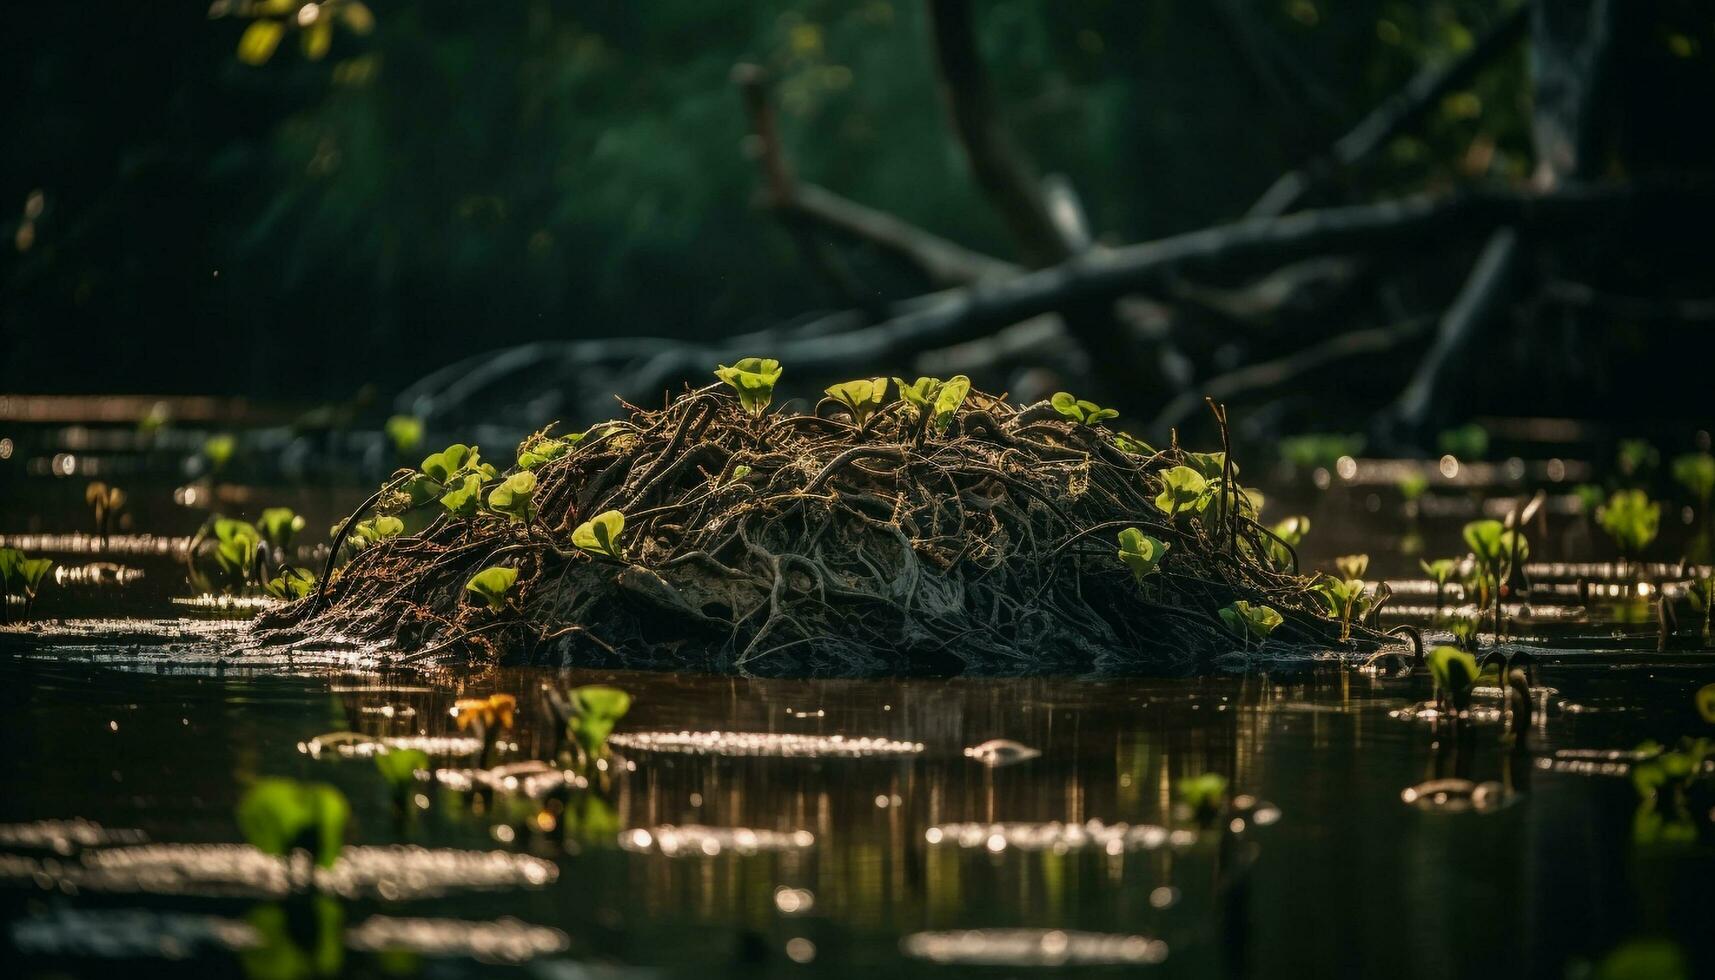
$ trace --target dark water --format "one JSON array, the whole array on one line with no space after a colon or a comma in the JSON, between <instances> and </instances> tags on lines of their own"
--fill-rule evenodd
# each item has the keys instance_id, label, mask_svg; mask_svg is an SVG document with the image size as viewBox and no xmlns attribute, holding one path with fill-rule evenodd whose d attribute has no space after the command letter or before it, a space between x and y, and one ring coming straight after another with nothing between
<instances>
[{"instance_id":1,"label":"dark water","mask_svg":"<svg viewBox=\"0 0 1715 980\"><path fill-rule=\"evenodd\" d=\"M1674 939L1704 976L1715 970L1708 929L1715 916L1709 794L1691 798L1700 845L1643 847L1632 842L1637 795L1624 774L1589 774L1570 750L1629 749L1641 740L1710 732L1693 707L1693 691L1715 679L1707 660L1651 656L1626 666L1569 654L1539 670L1541 712L1522 749L1508 749L1498 724L1468 725L1462 738L1392 713L1428 697L1428 680L1342 666L1178 681L975 680L805 683L631 674L571 675L520 671L425 678L282 670L163 670L114 655L14 649L0 660L0 825L77 817L174 845L239 841L231 813L242 784L261 774L327 780L346 792L356 813L351 842L535 855L558 869L554 880L391 900L371 893L320 900L162 893L148 883L76 878L80 858L10 843L0 848L0 941L12 976L250 975L463 976L499 972L548 977L941 974L1045 975L1085 951L1152 961L1148 966L1076 966L1093 973L1150 971L1163 976L1565 976L1633 936ZM509 761L552 753L548 722L532 693L542 683L618 683L637 699L620 733L699 731L883 737L911 745L904 755L776 758L619 749L602 786L546 808L498 795L430 789L402 822L371 761L312 759L299 744L326 731L453 734L447 709L459 694L517 693L523 705ZM1021 948L1050 966L1019 965L1020 943L986 949L1013 965L975 967L936 963L933 932L1033 928ZM1243 805L1206 830L1171 808L1176 780L1209 771L1226 775ZM1458 812L1409 806L1401 793L1438 775L1489 782L1493 808ZM1134 824L1130 838L1032 848L1050 828L973 829L966 848L948 823L1085 824ZM992 738L1014 739L1041 755L991 769L963 751ZM567 830L592 795L610 805L615 823ZM462 923L480 923L513 942L473 950ZM402 931L416 937L417 953L369 949ZM693 826L742 831L715 841L663 831ZM1187 831L1170 841L1135 824Z\"/></svg>"}]
</instances>

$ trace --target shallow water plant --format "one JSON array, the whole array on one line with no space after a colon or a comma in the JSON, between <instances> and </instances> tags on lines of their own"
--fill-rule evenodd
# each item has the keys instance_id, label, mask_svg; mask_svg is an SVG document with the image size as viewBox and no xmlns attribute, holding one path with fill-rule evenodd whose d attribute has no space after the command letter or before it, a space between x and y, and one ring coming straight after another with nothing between
<instances>
[{"instance_id":1,"label":"shallow water plant","mask_svg":"<svg viewBox=\"0 0 1715 980\"><path fill-rule=\"evenodd\" d=\"M1479 589L1479 607L1486 608L1493 602L1496 609L1497 633L1500 617L1500 592L1503 585L1509 580L1516 565L1529 557L1530 551L1528 540L1522 534L1505 526L1500 520L1485 519L1467 523L1462 530L1462 536L1473 556Z\"/></svg>"},{"instance_id":2,"label":"shallow water plant","mask_svg":"<svg viewBox=\"0 0 1715 980\"><path fill-rule=\"evenodd\" d=\"M287 567L264 584L264 590L271 597L288 600L294 600L304 598L315 590L317 579L314 574L301 568Z\"/></svg>"},{"instance_id":3,"label":"shallow water plant","mask_svg":"<svg viewBox=\"0 0 1715 980\"><path fill-rule=\"evenodd\" d=\"M289 508L283 507L264 508L259 518L256 526L264 541L274 548L281 550L288 548L294 536L305 527L305 519Z\"/></svg>"},{"instance_id":4,"label":"shallow water plant","mask_svg":"<svg viewBox=\"0 0 1715 980\"><path fill-rule=\"evenodd\" d=\"M631 696L620 688L604 685L587 685L570 690L566 696L567 713L565 734L578 746L584 760L593 760L607 755L607 740L616 724L627 714L632 702Z\"/></svg>"},{"instance_id":5,"label":"shallow water plant","mask_svg":"<svg viewBox=\"0 0 1715 980\"><path fill-rule=\"evenodd\" d=\"M102 481L93 481L86 488L85 496L86 504L91 508L98 538L104 549L114 520L124 507L126 502L126 494L119 488L110 486Z\"/></svg>"},{"instance_id":6,"label":"shallow water plant","mask_svg":"<svg viewBox=\"0 0 1715 980\"><path fill-rule=\"evenodd\" d=\"M431 762L427 753L418 749L390 749L373 756L378 771L388 786L396 803L402 803L417 784L417 772L431 770Z\"/></svg>"},{"instance_id":7,"label":"shallow water plant","mask_svg":"<svg viewBox=\"0 0 1715 980\"><path fill-rule=\"evenodd\" d=\"M0 591L7 595L20 596L24 601L24 616L28 617L41 585L54 564L53 560L45 558L30 559L21 550L13 548L0 548Z\"/></svg>"},{"instance_id":8,"label":"shallow water plant","mask_svg":"<svg viewBox=\"0 0 1715 980\"><path fill-rule=\"evenodd\" d=\"M1206 826L1212 822L1226 804L1229 783L1227 778L1217 773L1204 773L1198 775L1183 777L1177 782L1176 787L1179 803L1189 811L1198 822Z\"/></svg>"},{"instance_id":9,"label":"shallow water plant","mask_svg":"<svg viewBox=\"0 0 1715 980\"><path fill-rule=\"evenodd\" d=\"M1118 557L1132 572L1139 584L1148 576L1159 572L1159 566L1169 547L1167 543L1145 534L1139 528L1125 528L1118 533Z\"/></svg>"},{"instance_id":10,"label":"shallow water plant","mask_svg":"<svg viewBox=\"0 0 1715 980\"><path fill-rule=\"evenodd\" d=\"M1247 647L1253 639L1259 641L1265 640L1283 622L1283 618L1278 611L1268 605L1250 603L1244 600L1238 600L1219 610L1220 617L1228 630L1245 641Z\"/></svg>"},{"instance_id":11,"label":"shallow water plant","mask_svg":"<svg viewBox=\"0 0 1715 980\"><path fill-rule=\"evenodd\" d=\"M1362 621L1374 604L1374 597L1368 590L1365 582L1357 578L1342 579L1331 576L1324 576L1317 582L1316 591L1322 598L1330 613L1341 625L1340 642L1349 641L1352 624Z\"/></svg>"},{"instance_id":12,"label":"shallow water plant","mask_svg":"<svg viewBox=\"0 0 1715 980\"><path fill-rule=\"evenodd\" d=\"M285 778L260 779L248 789L238 804L236 817L241 831L249 843L264 853L284 857L297 850L306 850L320 867L332 867L343 847L350 810L347 800L339 790L325 783L307 783Z\"/></svg>"},{"instance_id":13,"label":"shallow water plant","mask_svg":"<svg viewBox=\"0 0 1715 980\"><path fill-rule=\"evenodd\" d=\"M503 609L511 591L515 586L518 573L518 569L502 566L494 566L483 569L471 576L466 582L465 590L482 598L491 612L498 613Z\"/></svg>"},{"instance_id":14,"label":"shallow water plant","mask_svg":"<svg viewBox=\"0 0 1715 980\"><path fill-rule=\"evenodd\" d=\"M1161 491L1155 499L1155 505L1164 514L1171 518L1184 511L1196 509L1200 501L1206 500L1209 490L1208 481L1196 468L1178 464L1160 473Z\"/></svg>"},{"instance_id":15,"label":"shallow water plant","mask_svg":"<svg viewBox=\"0 0 1715 980\"><path fill-rule=\"evenodd\" d=\"M523 470L508 477L488 495L488 507L497 513L506 515L516 522L530 522L534 516L534 496L537 485L536 475L528 470Z\"/></svg>"},{"instance_id":16,"label":"shallow water plant","mask_svg":"<svg viewBox=\"0 0 1715 980\"><path fill-rule=\"evenodd\" d=\"M1481 622L1481 615L1472 611L1455 611L1442 618L1441 624L1452 636L1458 649L1470 651L1476 648Z\"/></svg>"},{"instance_id":17,"label":"shallow water plant","mask_svg":"<svg viewBox=\"0 0 1715 980\"><path fill-rule=\"evenodd\" d=\"M744 410L754 417L760 417L766 410L772 399L773 388L783 373L779 361L769 358L748 357L741 359L731 366L719 365L714 373L717 378L734 389Z\"/></svg>"},{"instance_id":18,"label":"shallow water plant","mask_svg":"<svg viewBox=\"0 0 1715 980\"><path fill-rule=\"evenodd\" d=\"M848 410L855 424L862 427L873 413L879 409L885 401L889 383L886 376L848 381L832 385L824 389L826 394Z\"/></svg>"},{"instance_id":19,"label":"shallow water plant","mask_svg":"<svg viewBox=\"0 0 1715 980\"><path fill-rule=\"evenodd\" d=\"M244 521L226 518L216 518L213 523L213 529L216 540L214 555L220 569L234 587L242 587L250 582L256 570L256 561L261 543L261 537L254 525Z\"/></svg>"},{"instance_id":20,"label":"shallow water plant","mask_svg":"<svg viewBox=\"0 0 1715 980\"><path fill-rule=\"evenodd\" d=\"M1436 697L1458 714L1467 710L1480 672L1474 655L1456 647L1443 645L1434 648L1424 657L1432 678Z\"/></svg>"},{"instance_id":21,"label":"shallow water plant","mask_svg":"<svg viewBox=\"0 0 1715 980\"><path fill-rule=\"evenodd\" d=\"M573 545L588 553L605 557L618 561L625 561L625 555L620 540L625 528L625 517L620 511L611 510L599 514L575 528L572 535Z\"/></svg>"},{"instance_id":22,"label":"shallow water plant","mask_svg":"<svg viewBox=\"0 0 1715 980\"><path fill-rule=\"evenodd\" d=\"M1640 489L1616 491L1597 512L1597 522L1627 558L1636 559L1654 541L1659 531L1661 506Z\"/></svg>"},{"instance_id":23,"label":"shallow water plant","mask_svg":"<svg viewBox=\"0 0 1715 980\"><path fill-rule=\"evenodd\" d=\"M1051 405L1061 416L1087 426L1092 426L1111 418L1117 418L1120 413L1116 410L1102 407L1093 402L1077 398L1069 392L1061 391L1055 393L1050 400Z\"/></svg>"},{"instance_id":24,"label":"shallow water plant","mask_svg":"<svg viewBox=\"0 0 1715 980\"><path fill-rule=\"evenodd\" d=\"M235 437L229 434L219 434L206 439L201 448L201 454L208 463L212 472L219 472L225 468L236 452L237 444Z\"/></svg>"},{"instance_id":25,"label":"shallow water plant","mask_svg":"<svg viewBox=\"0 0 1715 980\"><path fill-rule=\"evenodd\" d=\"M1453 558L1444 558L1430 561L1420 559L1419 564L1425 575L1436 584L1436 605L1438 610L1443 606L1446 586L1450 581L1455 581L1459 570L1460 560Z\"/></svg>"}]
</instances>

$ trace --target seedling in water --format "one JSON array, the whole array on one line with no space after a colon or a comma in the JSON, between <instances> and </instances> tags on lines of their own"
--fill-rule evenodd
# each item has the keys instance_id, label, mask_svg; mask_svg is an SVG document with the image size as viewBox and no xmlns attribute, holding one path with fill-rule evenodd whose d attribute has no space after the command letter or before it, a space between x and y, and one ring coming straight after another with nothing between
<instances>
[{"instance_id":1,"label":"seedling in water","mask_svg":"<svg viewBox=\"0 0 1715 980\"><path fill-rule=\"evenodd\" d=\"M573 545L587 552L624 562L625 557L620 538L624 531L625 519L621 511L611 510L602 513L579 525L574 531L572 537Z\"/></svg>"},{"instance_id":2,"label":"seedling in water","mask_svg":"<svg viewBox=\"0 0 1715 980\"><path fill-rule=\"evenodd\" d=\"M1078 399L1070 393L1062 391L1054 394L1051 399L1051 405L1062 416L1087 426L1093 426L1109 418L1117 418L1119 411L1102 407L1090 401Z\"/></svg>"},{"instance_id":3,"label":"seedling in water","mask_svg":"<svg viewBox=\"0 0 1715 980\"><path fill-rule=\"evenodd\" d=\"M1204 499L1208 491L1208 481L1198 470L1189 466L1177 465L1162 472L1160 476L1164 490L1155 498L1155 506L1171 519L1183 510L1194 509L1200 501Z\"/></svg>"},{"instance_id":4,"label":"seedling in water","mask_svg":"<svg viewBox=\"0 0 1715 980\"><path fill-rule=\"evenodd\" d=\"M1452 636L1458 648L1467 651L1475 650L1479 633L1481 619L1479 615L1467 612L1455 612L1443 618L1442 625Z\"/></svg>"},{"instance_id":5,"label":"seedling in water","mask_svg":"<svg viewBox=\"0 0 1715 980\"><path fill-rule=\"evenodd\" d=\"M1615 542L1622 554L1629 558L1637 558L1655 539L1659 531L1661 506L1658 502L1651 501L1645 491L1633 489L1616 492L1597 512L1597 522Z\"/></svg>"},{"instance_id":6,"label":"seedling in water","mask_svg":"<svg viewBox=\"0 0 1715 980\"><path fill-rule=\"evenodd\" d=\"M92 511L99 541L104 549L115 517L123 508L126 502L126 494L117 487L111 487L100 481L93 481L86 489L86 502Z\"/></svg>"},{"instance_id":7,"label":"seedling in water","mask_svg":"<svg viewBox=\"0 0 1715 980\"><path fill-rule=\"evenodd\" d=\"M1369 560L1368 554L1356 554L1337 557L1334 562L1336 568L1344 579L1362 579L1366 573Z\"/></svg>"},{"instance_id":8,"label":"seedling in water","mask_svg":"<svg viewBox=\"0 0 1715 980\"><path fill-rule=\"evenodd\" d=\"M453 444L441 452L425 457L420 468L423 473L444 486L453 482L454 478L467 473L476 475L483 481L493 480L499 475L492 465L481 462L479 448L462 444Z\"/></svg>"},{"instance_id":9,"label":"seedling in water","mask_svg":"<svg viewBox=\"0 0 1715 980\"><path fill-rule=\"evenodd\" d=\"M1218 611L1224 625L1248 645L1251 640L1264 640L1284 621L1278 611L1266 605L1253 605L1247 601L1238 600Z\"/></svg>"},{"instance_id":10,"label":"seedling in water","mask_svg":"<svg viewBox=\"0 0 1715 980\"><path fill-rule=\"evenodd\" d=\"M0 590L6 595L15 595L23 598L27 618L43 581L54 564L53 560L44 558L29 559L22 551L12 548L0 548Z\"/></svg>"},{"instance_id":11,"label":"seedling in water","mask_svg":"<svg viewBox=\"0 0 1715 980\"><path fill-rule=\"evenodd\" d=\"M1456 713L1462 714L1468 709L1479 672L1476 660L1472 654L1451 646L1438 646L1431 650L1425 659L1431 675L1438 701Z\"/></svg>"},{"instance_id":12,"label":"seedling in water","mask_svg":"<svg viewBox=\"0 0 1715 980\"><path fill-rule=\"evenodd\" d=\"M1291 566L1293 561L1292 549L1296 549L1310 530L1310 521L1308 517L1299 515L1285 518L1270 529L1274 537L1281 539L1277 542L1272 538L1265 539L1265 546L1269 556L1275 565L1283 568Z\"/></svg>"},{"instance_id":13,"label":"seedling in water","mask_svg":"<svg viewBox=\"0 0 1715 980\"><path fill-rule=\"evenodd\" d=\"M605 756L607 752L607 739L615 725L630 710L631 698L627 692L618 688L602 685L590 685L573 689L567 694L568 716L566 722L566 733L578 746L585 760L592 760Z\"/></svg>"},{"instance_id":14,"label":"seedling in water","mask_svg":"<svg viewBox=\"0 0 1715 980\"><path fill-rule=\"evenodd\" d=\"M1358 578L1340 579L1324 575L1314 587L1327 605L1331 614L1341 625L1340 642L1349 641L1351 625L1356 621L1361 621L1374 605L1374 596L1369 593L1364 582Z\"/></svg>"},{"instance_id":15,"label":"seedling in water","mask_svg":"<svg viewBox=\"0 0 1715 980\"><path fill-rule=\"evenodd\" d=\"M358 522L348 536L358 549L402 535L404 529L404 523L399 517L384 515L375 518Z\"/></svg>"},{"instance_id":16,"label":"seedling in water","mask_svg":"<svg viewBox=\"0 0 1715 980\"><path fill-rule=\"evenodd\" d=\"M534 473L528 470L524 470L509 477L489 494L488 505L495 512L507 515L514 521L530 522L534 515L533 498L537 483Z\"/></svg>"},{"instance_id":17,"label":"seedling in water","mask_svg":"<svg viewBox=\"0 0 1715 980\"><path fill-rule=\"evenodd\" d=\"M258 781L247 791L237 807L236 816L241 831L250 843L264 853L284 857L297 850L308 851L320 867L332 867L343 846L350 809L345 797L333 786L321 783L305 783L283 778L271 778Z\"/></svg>"},{"instance_id":18,"label":"seedling in water","mask_svg":"<svg viewBox=\"0 0 1715 980\"><path fill-rule=\"evenodd\" d=\"M1139 584L1148 576L1159 571L1159 566L1170 545L1146 534L1137 528L1126 528L1118 533L1118 557L1132 572Z\"/></svg>"},{"instance_id":19,"label":"seedling in water","mask_svg":"<svg viewBox=\"0 0 1715 980\"><path fill-rule=\"evenodd\" d=\"M752 416L760 417L771 402L774 386L783 373L779 361L772 359L749 357L738 361L732 366L719 366L715 372L716 377L736 390L743 409Z\"/></svg>"},{"instance_id":20,"label":"seedling in water","mask_svg":"<svg viewBox=\"0 0 1715 980\"><path fill-rule=\"evenodd\" d=\"M830 386L824 390L828 396L847 408L856 424L861 427L867 420L885 401L888 385L886 376L848 381Z\"/></svg>"},{"instance_id":21,"label":"seedling in water","mask_svg":"<svg viewBox=\"0 0 1715 980\"><path fill-rule=\"evenodd\" d=\"M218 434L206 440L201 448L201 454L208 462L212 472L219 472L224 469L235 453L237 446L236 440L231 434Z\"/></svg>"},{"instance_id":22,"label":"seedling in water","mask_svg":"<svg viewBox=\"0 0 1715 980\"><path fill-rule=\"evenodd\" d=\"M239 587L249 584L253 575L261 539L257 530L251 523L227 518L216 518L213 527L217 542L214 554L219 567L233 585Z\"/></svg>"},{"instance_id":23,"label":"seedling in water","mask_svg":"<svg viewBox=\"0 0 1715 980\"><path fill-rule=\"evenodd\" d=\"M283 551L290 545L291 539L305 527L305 520L289 508L277 507L264 509L261 514L257 526L263 539L274 548Z\"/></svg>"},{"instance_id":24,"label":"seedling in water","mask_svg":"<svg viewBox=\"0 0 1715 980\"><path fill-rule=\"evenodd\" d=\"M1621 473L1628 478L1635 478L1656 467L1661 459L1657 449L1644 439L1625 439L1620 441L1617 447L1616 458L1617 465Z\"/></svg>"},{"instance_id":25,"label":"seedling in water","mask_svg":"<svg viewBox=\"0 0 1715 980\"><path fill-rule=\"evenodd\" d=\"M1226 803L1228 783L1226 777L1216 773L1205 773L1200 775L1185 777L1179 780L1176 786L1180 804L1189 810L1200 824L1206 826L1212 823Z\"/></svg>"},{"instance_id":26,"label":"seedling in water","mask_svg":"<svg viewBox=\"0 0 1715 980\"><path fill-rule=\"evenodd\" d=\"M384 432L391 443L397 455L404 456L412 453L420 447L424 434L425 427L422 419L405 415L393 415L387 419L384 425Z\"/></svg>"},{"instance_id":27,"label":"seedling in water","mask_svg":"<svg viewBox=\"0 0 1715 980\"><path fill-rule=\"evenodd\" d=\"M396 803L402 804L417 784L416 772L429 770L431 766L429 756L420 749L391 749L374 756L376 767L389 787Z\"/></svg>"},{"instance_id":28,"label":"seedling in water","mask_svg":"<svg viewBox=\"0 0 1715 980\"><path fill-rule=\"evenodd\" d=\"M1515 564L1528 558L1530 551L1527 539L1516 531L1507 528L1498 520L1487 519L1471 522L1464 526L1462 536L1474 556L1481 593L1478 604L1486 609L1491 601L1498 605L1500 588L1511 576Z\"/></svg>"},{"instance_id":29,"label":"seedling in water","mask_svg":"<svg viewBox=\"0 0 1715 980\"><path fill-rule=\"evenodd\" d=\"M471 577L466 584L466 590L479 596L486 602L491 612L497 613L501 611L516 582L518 571L514 568L496 566L483 569Z\"/></svg>"},{"instance_id":30,"label":"seedling in water","mask_svg":"<svg viewBox=\"0 0 1715 980\"><path fill-rule=\"evenodd\" d=\"M278 599L292 600L304 598L315 590L317 579L313 574L303 569L290 567L282 570L280 574L265 583L264 588L268 595Z\"/></svg>"},{"instance_id":31,"label":"seedling in water","mask_svg":"<svg viewBox=\"0 0 1715 980\"><path fill-rule=\"evenodd\" d=\"M1448 582L1454 580L1460 564L1459 559L1447 558L1431 561L1420 560L1420 566L1426 575L1436 584L1437 607L1438 611L1443 604L1445 589Z\"/></svg>"}]
</instances>

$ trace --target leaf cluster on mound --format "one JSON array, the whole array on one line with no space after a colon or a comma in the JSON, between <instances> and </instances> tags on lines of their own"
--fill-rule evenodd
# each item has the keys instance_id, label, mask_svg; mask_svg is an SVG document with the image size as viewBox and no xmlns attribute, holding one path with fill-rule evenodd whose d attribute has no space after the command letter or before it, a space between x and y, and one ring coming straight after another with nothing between
<instances>
[{"instance_id":1,"label":"leaf cluster on mound","mask_svg":"<svg viewBox=\"0 0 1715 980\"><path fill-rule=\"evenodd\" d=\"M836 386L811 412L768 411L780 365L748 358L719 374L740 397L717 385L685 392L657 411L639 409L574 436L535 433L520 446L518 467L501 473L470 447L456 446L389 480L371 506L405 528L397 535L334 543L340 562L316 594L265 617L259 635L268 642L338 638L392 642L406 656L707 669L775 675L942 672L1184 671L1263 635L1273 644L1328 647L1341 635L1286 542L1258 522L1258 495L1237 483L1238 467L1226 454L1155 448L1105 426L1106 410L1068 397L1019 408L963 379L895 379L873 378ZM1234 611L1267 607L1281 618L1265 632L1233 629ZM360 509L344 526L371 519Z\"/></svg>"}]
</instances>

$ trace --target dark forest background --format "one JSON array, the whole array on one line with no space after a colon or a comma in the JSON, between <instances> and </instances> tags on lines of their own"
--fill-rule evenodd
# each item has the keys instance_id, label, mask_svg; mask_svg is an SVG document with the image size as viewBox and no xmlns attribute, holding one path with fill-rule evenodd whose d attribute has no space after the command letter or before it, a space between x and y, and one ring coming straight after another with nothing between
<instances>
[{"instance_id":1,"label":"dark forest background","mask_svg":"<svg viewBox=\"0 0 1715 980\"><path fill-rule=\"evenodd\" d=\"M1014 258L1018 249L974 183L940 98L926 9L914 2L380 2L369 34L336 25L326 57L309 59L291 36L259 67L235 53L247 21L190 4L25 5L9 9L4 53L6 152L0 156L0 390L236 393L292 400L341 399L367 383L386 393L471 353L539 339L641 335L707 339L841 306L778 222L757 207L758 167L742 150L750 124L730 75L739 62L767 69L784 149L800 177L983 252ZM1516 5L1497 0L1032 2L993 0L975 5L975 28L1001 114L1040 171L1069 177L1100 241L1144 241L1241 217L1279 175L1313 157L1419 72L1460 57ZM1433 105L1426 117L1345 178L1341 199L1523 181L1532 173L1530 49L1520 44ZM1715 15L1706 3L1654 2L1621 47L1628 68L1607 97L1609 128L1631 164L1664 155L1699 168L1710 159ZM924 275L858 244L844 258L865 288L888 300L928 291Z\"/></svg>"}]
</instances>

